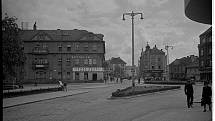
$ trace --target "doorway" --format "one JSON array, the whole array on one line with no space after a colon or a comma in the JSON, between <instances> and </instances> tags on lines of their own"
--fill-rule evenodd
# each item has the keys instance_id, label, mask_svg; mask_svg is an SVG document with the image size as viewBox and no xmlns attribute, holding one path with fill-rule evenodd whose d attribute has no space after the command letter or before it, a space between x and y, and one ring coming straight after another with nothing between
<instances>
[{"instance_id":1,"label":"doorway","mask_svg":"<svg viewBox=\"0 0 215 121\"><path fill-rule=\"evenodd\" d=\"M93 74L93 78L91 79L96 80L97 80L97 74Z\"/></svg>"}]
</instances>

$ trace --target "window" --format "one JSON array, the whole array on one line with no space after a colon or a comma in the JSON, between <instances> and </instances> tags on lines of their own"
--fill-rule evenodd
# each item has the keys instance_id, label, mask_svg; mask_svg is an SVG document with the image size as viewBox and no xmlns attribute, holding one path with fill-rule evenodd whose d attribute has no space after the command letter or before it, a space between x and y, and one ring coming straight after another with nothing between
<instances>
[{"instance_id":1,"label":"window","mask_svg":"<svg viewBox=\"0 0 215 121\"><path fill-rule=\"evenodd\" d=\"M67 51L71 51L71 45L67 45Z\"/></svg>"},{"instance_id":2,"label":"window","mask_svg":"<svg viewBox=\"0 0 215 121\"><path fill-rule=\"evenodd\" d=\"M84 47L84 51L88 51L88 44L85 44Z\"/></svg>"},{"instance_id":3,"label":"window","mask_svg":"<svg viewBox=\"0 0 215 121\"><path fill-rule=\"evenodd\" d=\"M158 58L158 61L161 61L161 58Z\"/></svg>"},{"instance_id":4,"label":"window","mask_svg":"<svg viewBox=\"0 0 215 121\"><path fill-rule=\"evenodd\" d=\"M70 58L67 58L66 63L67 61L66 65L69 66L71 65L70 60Z\"/></svg>"},{"instance_id":5,"label":"window","mask_svg":"<svg viewBox=\"0 0 215 121\"><path fill-rule=\"evenodd\" d=\"M80 49L80 44L79 43L75 43L75 47L76 51L79 51Z\"/></svg>"},{"instance_id":6,"label":"window","mask_svg":"<svg viewBox=\"0 0 215 121\"><path fill-rule=\"evenodd\" d=\"M159 69L161 69L161 66L158 66Z\"/></svg>"},{"instance_id":7,"label":"window","mask_svg":"<svg viewBox=\"0 0 215 121\"><path fill-rule=\"evenodd\" d=\"M212 53L212 49L210 47L209 49L209 55L213 54Z\"/></svg>"},{"instance_id":8,"label":"window","mask_svg":"<svg viewBox=\"0 0 215 121\"><path fill-rule=\"evenodd\" d=\"M209 66L212 66L212 62L213 61L209 60Z\"/></svg>"},{"instance_id":9,"label":"window","mask_svg":"<svg viewBox=\"0 0 215 121\"><path fill-rule=\"evenodd\" d=\"M212 36L209 36L209 42L212 42Z\"/></svg>"},{"instance_id":10,"label":"window","mask_svg":"<svg viewBox=\"0 0 215 121\"><path fill-rule=\"evenodd\" d=\"M93 63L95 66L96 62L96 59L93 59Z\"/></svg>"},{"instance_id":11,"label":"window","mask_svg":"<svg viewBox=\"0 0 215 121\"><path fill-rule=\"evenodd\" d=\"M61 72L58 72L58 75L61 76Z\"/></svg>"},{"instance_id":12,"label":"window","mask_svg":"<svg viewBox=\"0 0 215 121\"><path fill-rule=\"evenodd\" d=\"M78 65L80 60L79 59L75 59L75 65Z\"/></svg>"},{"instance_id":13,"label":"window","mask_svg":"<svg viewBox=\"0 0 215 121\"><path fill-rule=\"evenodd\" d=\"M67 76L70 76L70 72L67 72Z\"/></svg>"},{"instance_id":14,"label":"window","mask_svg":"<svg viewBox=\"0 0 215 121\"><path fill-rule=\"evenodd\" d=\"M62 62L62 58L60 58L59 57L58 62Z\"/></svg>"},{"instance_id":15,"label":"window","mask_svg":"<svg viewBox=\"0 0 215 121\"><path fill-rule=\"evenodd\" d=\"M202 48L200 51L200 55L203 56L204 52Z\"/></svg>"},{"instance_id":16,"label":"window","mask_svg":"<svg viewBox=\"0 0 215 121\"><path fill-rule=\"evenodd\" d=\"M204 66L204 61L201 61L201 66Z\"/></svg>"},{"instance_id":17,"label":"window","mask_svg":"<svg viewBox=\"0 0 215 121\"><path fill-rule=\"evenodd\" d=\"M88 59L84 59L84 64L87 65L88 63Z\"/></svg>"},{"instance_id":18,"label":"window","mask_svg":"<svg viewBox=\"0 0 215 121\"><path fill-rule=\"evenodd\" d=\"M154 69L154 66L152 66L152 69Z\"/></svg>"},{"instance_id":19,"label":"window","mask_svg":"<svg viewBox=\"0 0 215 121\"><path fill-rule=\"evenodd\" d=\"M202 42L201 40L202 44L205 43L205 38L202 38Z\"/></svg>"},{"instance_id":20,"label":"window","mask_svg":"<svg viewBox=\"0 0 215 121\"><path fill-rule=\"evenodd\" d=\"M60 53L62 50L62 45L58 45L58 49Z\"/></svg>"},{"instance_id":21,"label":"window","mask_svg":"<svg viewBox=\"0 0 215 121\"><path fill-rule=\"evenodd\" d=\"M89 59L89 65L92 65L92 59Z\"/></svg>"},{"instance_id":22,"label":"window","mask_svg":"<svg viewBox=\"0 0 215 121\"><path fill-rule=\"evenodd\" d=\"M97 49L97 45L94 44L92 48L93 51L96 51Z\"/></svg>"}]
</instances>

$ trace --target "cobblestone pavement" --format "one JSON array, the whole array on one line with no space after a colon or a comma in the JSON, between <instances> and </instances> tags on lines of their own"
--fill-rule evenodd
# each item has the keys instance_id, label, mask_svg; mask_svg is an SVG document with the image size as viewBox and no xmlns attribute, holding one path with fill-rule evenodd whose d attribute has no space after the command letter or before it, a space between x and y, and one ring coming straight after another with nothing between
<instances>
[{"instance_id":1,"label":"cobblestone pavement","mask_svg":"<svg viewBox=\"0 0 215 121\"><path fill-rule=\"evenodd\" d=\"M124 88L131 85L127 84L116 84L105 88L83 89L80 90L89 90L88 93L60 98L34 103L3 109L3 120L6 121L56 121L211 121L212 113L208 111L203 113L203 107L201 107L199 103L194 103L193 108L188 109L186 106L186 98L183 91L183 87L178 90L173 90L154 93L149 94L144 96L139 96L134 98L109 100L112 92L119 88ZM202 87L203 86L199 85L194 87L195 92L194 101L198 102L201 95Z\"/></svg>"}]
</instances>

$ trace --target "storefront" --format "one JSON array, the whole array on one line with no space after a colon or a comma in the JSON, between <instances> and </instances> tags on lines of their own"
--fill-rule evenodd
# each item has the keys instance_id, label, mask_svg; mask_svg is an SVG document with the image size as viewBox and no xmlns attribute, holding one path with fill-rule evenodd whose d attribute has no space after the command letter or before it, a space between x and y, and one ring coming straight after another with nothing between
<instances>
[{"instance_id":1,"label":"storefront","mask_svg":"<svg viewBox=\"0 0 215 121\"><path fill-rule=\"evenodd\" d=\"M73 80L79 81L77 80L83 81L87 81L92 80L96 81L97 80L103 80L104 78L104 71L103 67L74 67L73 70Z\"/></svg>"}]
</instances>

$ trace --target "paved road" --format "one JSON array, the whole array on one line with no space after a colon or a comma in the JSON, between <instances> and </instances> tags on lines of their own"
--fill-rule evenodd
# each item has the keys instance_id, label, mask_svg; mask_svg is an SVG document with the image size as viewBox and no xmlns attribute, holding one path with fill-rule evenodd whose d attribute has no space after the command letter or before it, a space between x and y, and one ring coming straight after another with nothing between
<instances>
[{"instance_id":1,"label":"paved road","mask_svg":"<svg viewBox=\"0 0 215 121\"><path fill-rule=\"evenodd\" d=\"M191 110L186 107L186 99L183 90L183 85L181 89L155 93L137 97L133 98L123 99L113 99L115 100L108 99L111 95L112 92L118 88L126 87L131 84L116 84L113 86L109 86L104 88L84 89L81 90L88 90L89 92L83 94L50 100L29 104L14 107L3 109L3 120L6 121L70 121L211 121L211 112L203 112L202 107L198 104L194 104L194 106ZM201 94L201 90L202 86L195 86L195 96L197 101L199 101Z\"/></svg>"}]
</instances>

